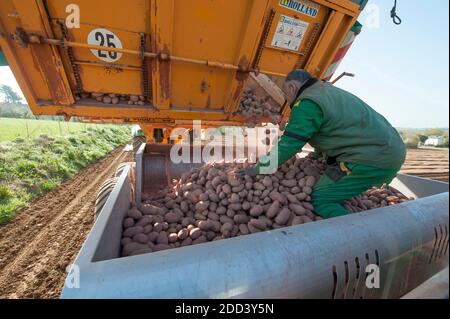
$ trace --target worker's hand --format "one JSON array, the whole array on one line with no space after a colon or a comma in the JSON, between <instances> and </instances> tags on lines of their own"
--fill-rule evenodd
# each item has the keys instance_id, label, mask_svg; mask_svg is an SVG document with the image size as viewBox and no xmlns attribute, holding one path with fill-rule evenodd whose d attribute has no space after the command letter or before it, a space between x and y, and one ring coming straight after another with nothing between
<instances>
[{"instance_id":1,"label":"worker's hand","mask_svg":"<svg viewBox=\"0 0 450 319\"><path fill-rule=\"evenodd\" d=\"M257 171L255 167L251 167L253 168L244 169L240 169L235 171L235 177L238 178L242 178L246 175L251 176L249 177L254 177L257 175Z\"/></svg>"}]
</instances>

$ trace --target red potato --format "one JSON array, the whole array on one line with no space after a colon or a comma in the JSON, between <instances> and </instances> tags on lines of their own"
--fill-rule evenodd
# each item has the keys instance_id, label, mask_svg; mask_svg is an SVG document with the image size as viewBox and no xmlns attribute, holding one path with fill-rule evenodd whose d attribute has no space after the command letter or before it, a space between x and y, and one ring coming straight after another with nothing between
<instances>
[{"instance_id":1,"label":"red potato","mask_svg":"<svg viewBox=\"0 0 450 319\"><path fill-rule=\"evenodd\" d=\"M192 240L194 240L201 236L202 234L202 230L201 232L200 228L195 227L197 228L193 228L189 231L189 235Z\"/></svg>"},{"instance_id":2,"label":"red potato","mask_svg":"<svg viewBox=\"0 0 450 319\"><path fill-rule=\"evenodd\" d=\"M250 209L250 215L255 217L260 216L263 212L263 207L259 205L255 205L254 207Z\"/></svg>"},{"instance_id":3,"label":"red potato","mask_svg":"<svg viewBox=\"0 0 450 319\"><path fill-rule=\"evenodd\" d=\"M128 216L135 219L140 219L142 217L142 213L136 208L133 208L128 211Z\"/></svg>"},{"instance_id":4,"label":"red potato","mask_svg":"<svg viewBox=\"0 0 450 319\"><path fill-rule=\"evenodd\" d=\"M287 204L287 200L285 196L280 193L276 191L272 191L269 195L269 196L273 201L277 201L282 204Z\"/></svg>"},{"instance_id":5,"label":"red potato","mask_svg":"<svg viewBox=\"0 0 450 319\"><path fill-rule=\"evenodd\" d=\"M141 226L133 226L128 228L123 232L123 236L126 237L132 237L136 235L136 234L143 233L144 228Z\"/></svg>"},{"instance_id":6,"label":"red potato","mask_svg":"<svg viewBox=\"0 0 450 319\"><path fill-rule=\"evenodd\" d=\"M286 224L289 219L291 215L291 211L287 208L283 208L278 214L275 218L275 222L279 225L283 225Z\"/></svg>"},{"instance_id":7,"label":"red potato","mask_svg":"<svg viewBox=\"0 0 450 319\"><path fill-rule=\"evenodd\" d=\"M125 218L123 222L123 226L124 228L128 228L134 226L135 223L133 218L129 217Z\"/></svg>"}]
</instances>

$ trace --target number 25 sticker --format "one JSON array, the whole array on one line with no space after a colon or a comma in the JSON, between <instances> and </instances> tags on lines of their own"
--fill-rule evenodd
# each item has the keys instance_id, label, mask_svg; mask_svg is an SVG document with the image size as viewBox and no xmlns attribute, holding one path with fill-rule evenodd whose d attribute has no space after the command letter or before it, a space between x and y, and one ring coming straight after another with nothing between
<instances>
[{"instance_id":1,"label":"number 25 sticker","mask_svg":"<svg viewBox=\"0 0 450 319\"><path fill-rule=\"evenodd\" d=\"M106 29L102 28L98 28L92 30L89 34L87 40L88 44L95 45L104 46L114 48L122 48L122 44L119 38L112 32ZM97 58L106 62L114 62L120 59L123 53L103 50L91 49L91 51Z\"/></svg>"}]
</instances>

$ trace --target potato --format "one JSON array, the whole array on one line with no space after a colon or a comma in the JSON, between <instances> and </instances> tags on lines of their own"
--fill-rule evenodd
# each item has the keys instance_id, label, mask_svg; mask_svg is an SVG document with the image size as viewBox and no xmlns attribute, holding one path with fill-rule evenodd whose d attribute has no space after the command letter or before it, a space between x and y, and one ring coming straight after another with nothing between
<instances>
[{"instance_id":1,"label":"potato","mask_svg":"<svg viewBox=\"0 0 450 319\"><path fill-rule=\"evenodd\" d=\"M200 221L198 225L198 226L202 231L206 231L210 230L213 226L211 222L212 221L206 220L204 221Z\"/></svg>"},{"instance_id":2,"label":"potato","mask_svg":"<svg viewBox=\"0 0 450 319\"><path fill-rule=\"evenodd\" d=\"M231 231L233 227L233 223L231 222L226 222L228 223L224 223L221 228L220 231L223 234L227 232L231 232Z\"/></svg>"},{"instance_id":3,"label":"potato","mask_svg":"<svg viewBox=\"0 0 450 319\"><path fill-rule=\"evenodd\" d=\"M156 243L159 244L166 244L164 245L168 244L168 237L166 232L165 231L161 231L158 236L156 240Z\"/></svg>"},{"instance_id":4,"label":"potato","mask_svg":"<svg viewBox=\"0 0 450 319\"><path fill-rule=\"evenodd\" d=\"M265 230L267 229L267 225L265 221L260 219L256 219L252 218L254 219L250 219L249 224L250 225L261 230Z\"/></svg>"},{"instance_id":5,"label":"potato","mask_svg":"<svg viewBox=\"0 0 450 319\"><path fill-rule=\"evenodd\" d=\"M239 214L235 215L233 219L236 224L245 224L249 222L249 217L245 214Z\"/></svg>"},{"instance_id":6,"label":"potato","mask_svg":"<svg viewBox=\"0 0 450 319\"><path fill-rule=\"evenodd\" d=\"M137 233L139 234L134 235L132 239L133 239L133 241L138 243L145 244L148 242L148 236L146 234L142 233Z\"/></svg>"},{"instance_id":7,"label":"potato","mask_svg":"<svg viewBox=\"0 0 450 319\"><path fill-rule=\"evenodd\" d=\"M221 215L220 217L220 221L223 225L225 223L229 223L233 224L233 219L226 215Z\"/></svg>"},{"instance_id":8,"label":"potato","mask_svg":"<svg viewBox=\"0 0 450 319\"><path fill-rule=\"evenodd\" d=\"M211 220L212 226L212 231L217 232L219 232L222 225L220 221L215 221Z\"/></svg>"},{"instance_id":9,"label":"potato","mask_svg":"<svg viewBox=\"0 0 450 319\"><path fill-rule=\"evenodd\" d=\"M189 231L185 228L182 229L178 231L177 236L179 240L183 240L189 236Z\"/></svg>"},{"instance_id":10,"label":"potato","mask_svg":"<svg viewBox=\"0 0 450 319\"><path fill-rule=\"evenodd\" d=\"M139 249L148 248L148 246L147 245L134 242L132 242L125 245L122 251L122 253L124 256L128 256L135 251Z\"/></svg>"},{"instance_id":11,"label":"potato","mask_svg":"<svg viewBox=\"0 0 450 319\"><path fill-rule=\"evenodd\" d=\"M297 215L304 215L306 213L306 209L302 205L298 204L295 204L293 203L289 205L289 209Z\"/></svg>"},{"instance_id":12,"label":"potato","mask_svg":"<svg viewBox=\"0 0 450 319\"><path fill-rule=\"evenodd\" d=\"M221 215L225 214L227 210L227 208L223 206L218 206L215 212L216 214Z\"/></svg>"},{"instance_id":13,"label":"potato","mask_svg":"<svg viewBox=\"0 0 450 319\"><path fill-rule=\"evenodd\" d=\"M216 236L216 232L212 231L207 231L205 237L206 235L206 239L209 241L214 240L212 239Z\"/></svg>"},{"instance_id":14,"label":"potato","mask_svg":"<svg viewBox=\"0 0 450 319\"><path fill-rule=\"evenodd\" d=\"M259 215L258 220L264 221L268 229L269 228L271 227L273 223L272 220L263 215L261 216L260 217Z\"/></svg>"},{"instance_id":15,"label":"potato","mask_svg":"<svg viewBox=\"0 0 450 319\"><path fill-rule=\"evenodd\" d=\"M280 204L277 200L273 202L267 210L266 212L266 216L269 218L274 218L277 214L280 209Z\"/></svg>"},{"instance_id":16,"label":"potato","mask_svg":"<svg viewBox=\"0 0 450 319\"><path fill-rule=\"evenodd\" d=\"M140 219L142 216L142 214L137 208L133 208L129 210L127 214L130 217L136 219Z\"/></svg>"},{"instance_id":17,"label":"potato","mask_svg":"<svg viewBox=\"0 0 450 319\"><path fill-rule=\"evenodd\" d=\"M195 204L195 211L199 213L207 209L210 203L208 202L210 201L200 201Z\"/></svg>"},{"instance_id":18,"label":"potato","mask_svg":"<svg viewBox=\"0 0 450 319\"><path fill-rule=\"evenodd\" d=\"M303 222L303 218L302 220L301 216L296 216L292 219L291 224L291 225L295 225L302 224Z\"/></svg>"},{"instance_id":19,"label":"potato","mask_svg":"<svg viewBox=\"0 0 450 319\"><path fill-rule=\"evenodd\" d=\"M208 195L208 199L212 202L214 203L218 203L220 200L220 198L218 194L216 193L212 193Z\"/></svg>"},{"instance_id":20,"label":"potato","mask_svg":"<svg viewBox=\"0 0 450 319\"><path fill-rule=\"evenodd\" d=\"M134 226L135 223L133 218L129 217L125 218L123 222L123 226L124 228L128 228Z\"/></svg>"},{"instance_id":21,"label":"potato","mask_svg":"<svg viewBox=\"0 0 450 319\"><path fill-rule=\"evenodd\" d=\"M209 212L207 216L209 219L217 221L219 220L219 215L217 213L213 212Z\"/></svg>"},{"instance_id":22,"label":"potato","mask_svg":"<svg viewBox=\"0 0 450 319\"><path fill-rule=\"evenodd\" d=\"M306 186L306 178L301 178L298 182L298 187L301 188L302 188Z\"/></svg>"},{"instance_id":23,"label":"potato","mask_svg":"<svg viewBox=\"0 0 450 319\"><path fill-rule=\"evenodd\" d=\"M238 193L242 191L243 189L244 191L245 185L246 184L239 184L241 185L232 187L232 192L234 193Z\"/></svg>"},{"instance_id":24,"label":"potato","mask_svg":"<svg viewBox=\"0 0 450 319\"><path fill-rule=\"evenodd\" d=\"M192 239L189 237L185 238L181 243L181 246L188 246L192 244Z\"/></svg>"},{"instance_id":25,"label":"potato","mask_svg":"<svg viewBox=\"0 0 450 319\"><path fill-rule=\"evenodd\" d=\"M222 187L222 192L224 192L226 194L231 194L231 186L227 184L224 184Z\"/></svg>"},{"instance_id":26,"label":"potato","mask_svg":"<svg viewBox=\"0 0 450 319\"><path fill-rule=\"evenodd\" d=\"M302 188L303 193L304 193L308 195L310 195L312 192L312 188L308 186L306 186Z\"/></svg>"},{"instance_id":27,"label":"potato","mask_svg":"<svg viewBox=\"0 0 450 319\"><path fill-rule=\"evenodd\" d=\"M249 230L246 224L239 224L239 230L242 235L246 235L249 234Z\"/></svg>"},{"instance_id":28,"label":"potato","mask_svg":"<svg viewBox=\"0 0 450 319\"><path fill-rule=\"evenodd\" d=\"M151 224L153 221L153 216L149 215L145 215L134 225L137 226L141 226L145 227L147 225Z\"/></svg>"},{"instance_id":29,"label":"potato","mask_svg":"<svg viewBox=\"0 0 450 319\"><path fill-rule=\"evenodd\" d=\"M228 178L228 183L231 187L238 186L242 183L241 182L239 179L237 179L230 175Z\"/></svg>"},{"instance_id":30,"label":"potato","mask_svg":"<svg viewBox=\"0 0 450 319\"><path fill-rule=\"evenodd\" d=\"M124 246L129 243L133 241L132 240L130 237L123 237L121 240L121 245Z\"/></svg>"},{"instance_id":31,"label":"potato","mask_svg":"<svg viewBox=\"0 0 450 319\"><path fill-rule=\"evenodd\" d=\"M269 196L273 201L277 201L282 204L287 204L287 198L282 194L276 191L272 191L269 195Z\"/></svg>"},{"instance_id":32,"label":"potato","mask_svg":"<svg viewBox=\"0 0 450 319\"><path fill-rule=\"evenodd\" d=\"M256 182L254 183L253 184L253 189L258 191L262 191L265 190L266 187L261 183L260 182Z\"/></svg>"},{"instance_id":33,"label":"potato","mask_svg":"<svg viewBox=\"0 0 450 319\"><path fill-rule=\"evenodd\" d=\"M144 228L141 226L134 226L126 229L125 230L123 233L123 236L126 237L132 237L136 235L136 234L143 233Z\"/></svg>"},{"instance_id":34,"label":"potato","mask_svg":"<svg viewBox=\"0 0 450 319\"><path fill-rule=\"evenodd\" d=\"M202 235L201 236L194 240L192 242L193 245L203 243L207 241L207 240L206 236Z\"/></svg>"},{"instance_id":35,"label":"potato","mask_svg":"<svg viewBox=\"0 0 450 319\"><path fill-rule=\"evenodd\" d=\"M222 183L222 178L220 176L216 176L216 178L215 176L211 182L211 184L215 187L216 187L220 184Z\"/></svg>"},{"instance_id":36,"label":"potato","mask_svg":"<svg viewBox=\"0 0 450 319\"><path fill-rule=\"evenodd\" d=\"M202 234L202 232L200 228L196 227L194 228L193 228L189 231L189 235L192 240L194 240L201 236Z\"/></svg>"},{"instance_id":37,"label":"potato","mask_svg":"<svg viewBox=\"0 0 450 319\"><path fill-rule=\"evenodd\" d=\"M290 203L299 204L299 202L296 196L292 194L285 192L287 193L283 193L283 195L285 195L289 202Z\"/></svg>"},{"instance_id":38,"label":"potato","mask_svg":"<svg viewBox=\"0 0 450 319\"><path fill-rule=\"evenodd\" d=\"M294 179L285 179L281 181L281 185L285 186L286 187L291 188L297 185L297 181Z\"/></svg>"},{"instance_id":39,"label":"potato","mask_svg":"<svg viewBox=\"0 0 450 319\"><path fill-rule=\"evenodd\" d=\"M302 205L304 208L310 211L314 211L314 209L313 205L307 202L303 202Z\"/></svg>"},{"instance_id":40,"label":"potato","mask_svg":"<svg viewBox=\"0 0 450 319\"><path fill-rule=\"evenodd\" d=\"M168 239L169 243L173 243L177 241L178 241L178 237L177 233L170 233L168 237Z\"/></svg>"},{"instance_id":41,"label":"potato","mask_svg":"<svg viewBox=\"0 0 450 319\"><path fill-rule=\"evenodd\" d=\"M163 215L164 213L163 209L157 206L149 204L144 204L143 206L142 204L141 210L144 215Z\"/></svg>"},{"instance_id":42,"label":"potato","mask_svg":"<svg viewBox=\"0 0 450 319\"><path fill-rule=\"evenodd\" d=\"M247 225L247 227L249 231L249 232L253 234L254 233L261 232L261 230L260 229L255 227L249 222Z\"/></svg>"},{"instance_id":43,"label":"potato","mask_svg":"<svg viewBox=\"0 0 450 319\"><path fill-rule=\"evenodd\" d=\"M273 182L271 177L266 175L266 176L263 178L262 183L266 188L271 187Z\"/></svg>"},{"instance_id":44,"label":"potato","mask_svg":"<svg viewBox=\"0 0 450 319\"><path fill-rule=\"evenodd\" d=\"M181 216L175 213L171 212L170 212L166 214L165 217L166 222L170 223L174 223L178 222L181 218Z\"/></svg>"},{"instance_id":45,"label":"potato","mask_svg":"<svg viewBox=\"0 0 450 319\"><path fill-rule=\"evenodd\" d=\"M199 213L196 213L194 216L195 219L200 220L206 220L207 218L207 217ZM206 210L205 212L207 212Z\"/></svg>"},{"instance_id":46,"label":"potato","mask_svg":"<svg viewBox=\"0 0 450 319\"><path fill-rule=\"evenodd\" d=\"M309 186L310 187L314 186L314 185L316 181L315 177L313 176L308 176L305 183L305 186Z\"/></svg>"},{"instance_id":47,"label":"potato","mask_svg":"<svg viewBox=\"0 0 450 319\"><path fill-rule=\"evenodd\" d=\"M241 210L242 208L242 207L241 203L237 202L239 203L233 203L228 206L229 208L230 209L236 212L237 211Z\"/></svg>"},{"instance_id":48,"label":"potato","mask_svg":"<svg viewBox=\"0 0 450 319\"><path fill-rule=\"evenodd\" d=\"M299 216L302 218L303 222L304 223L308 223L313 221L310 217L303 215L305 216Z\"/></svg>"},{"instance_id":49,"label":"potato","mask_svg":"<svg viewBox=\"0 0 450 319\"><path fill-rule=\"evenodd\" d=\"M283 225L286 224L289 219L291 215L291 211L287 208L283 208L277 215L275 218L275 222L279 225Z\"/></svg>"},{"instance_id":50,"label":"potato","mask_svg":"<svg viewBox=\"0 0 450 319\"><path fill-rule=\"evenodd\" d=\"M244 201L242 204L242 209L246 211L250 209L251 208L251 204L247 201Z\"/></svg>"},{"instance_id":51,"label":"potato","mask_svg":"<svg viewBox=\"0 0 450 319\"><path fill-rule=\"evenodd\" d=\"M249 214L250 212L250 215L255 217L260 216L263 212L263 207L259 205L255 205L254 207L250 209Z\"/></svg>"}]
</instances>

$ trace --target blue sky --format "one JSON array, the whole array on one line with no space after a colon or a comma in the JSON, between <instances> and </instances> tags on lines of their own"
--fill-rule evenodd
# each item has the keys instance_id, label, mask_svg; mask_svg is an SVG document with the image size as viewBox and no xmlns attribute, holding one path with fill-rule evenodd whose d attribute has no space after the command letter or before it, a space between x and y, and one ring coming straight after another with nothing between
<instances>
[{"instance_id":1,"label":"blue sky","mask_svg":"<svg viewBox=\"0 0 450 319\"><path fill-rule=\"evenodd\" d=\"M342 78L336 85L357 95L382 114L396 127L449 127L449 105L449 0L420 1L416 0L398 0L397 11L403 22L400 26L394 25L390 17L393 0L369 0L369 4L358 20L364 25L363 30L356 40L335 74L335 76L345 71L357 74L354 78ZM0 84L12 85L18 92L20 90L8 67L0 67ZM379 26L371 23L377 15L372 13L374 8L379 11Z\"/></svg>"},{"instance_id":2,"label":"blue sky","mask_svg":"<svg viewBox=\"0 0 450 319\"><path fill-rule=\"evenodd\" d=\"M403 21L400 26L394 25L389 15L394 0L369 0L369 4L375 5L379 8L380 16L379 27L373 27L367 11L371 11L371 6L366 7L359 20L365 26L338 69L335 76L345 71L357 74L354 78L346 77L341 79L336 85L357 95L386 117L396 127L449 127L449 46L449 0L420 1L416 0L398 0L397 13Z\"/></svg>"}]
</instances>

